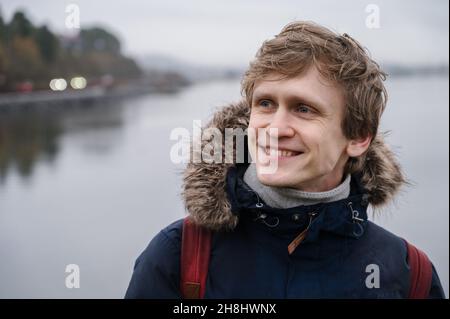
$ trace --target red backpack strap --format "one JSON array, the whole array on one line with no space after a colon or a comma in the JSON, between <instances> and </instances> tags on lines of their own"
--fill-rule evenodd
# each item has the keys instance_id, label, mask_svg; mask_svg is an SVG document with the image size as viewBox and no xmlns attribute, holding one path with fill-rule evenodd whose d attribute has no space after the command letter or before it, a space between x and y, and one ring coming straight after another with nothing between
<instances>
[{"instance_id":1,"label":"red backpack strap","mask_svg":"<svg viewBox=\"0 0 450 319\"><path fill-rule=\"evenodd\" d=\"M432 265L425 253L420 250L410 243L406 242L407 246L408 254L408 263L410 267L410 282L409 299L427 299L430 291L432 278Z\"/></svg>"},{"instance_id":2,"label":"red backpack strap","mask_svg":"<svg viewBox=\"0 0 450 319\"><path fill-rule=\"evenodd\" d=\"M182 298L190 299L200 299L204 297L208 270L211 246L211 232L197 225L189 218L185 218L183 224L181 251L181 272L180 270L181 280L180 286Z\"/></svg>"}]
</instances>

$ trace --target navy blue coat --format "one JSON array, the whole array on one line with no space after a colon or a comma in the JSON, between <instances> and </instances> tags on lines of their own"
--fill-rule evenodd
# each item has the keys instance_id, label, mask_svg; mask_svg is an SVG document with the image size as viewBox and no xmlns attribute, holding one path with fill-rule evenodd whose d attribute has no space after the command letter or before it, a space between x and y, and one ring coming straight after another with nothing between
<instances>
[{"instance_id":1,"label":"navy blue coat","mask_svg":"<svg viewBox=\"0 0 450 319\"><path fill-rule=\"evenodd\" d=\"M348 198L334 202L286 209L269 208L245 183L242 177L247 165L237 165L227 171L226 190L232 213L239 217L238 225L231 231L218 231L213 233L210 263L205 294L205 298L407 298L410 284L406 245L404 240L367 220L367 195L357 175L352 176L351 192ZM136 261L130 284L126 293L126 298L180 298L180 242L182 231L182 220L178 220L157 234ZM428 298L445 298L437 273L433 266L432 286ZM289 256L287 248L289 243L310 224L305 240ZM367 284L368 278L373 272L374 267L379 268L379 288Z\"/></svg>"}]
</instances>

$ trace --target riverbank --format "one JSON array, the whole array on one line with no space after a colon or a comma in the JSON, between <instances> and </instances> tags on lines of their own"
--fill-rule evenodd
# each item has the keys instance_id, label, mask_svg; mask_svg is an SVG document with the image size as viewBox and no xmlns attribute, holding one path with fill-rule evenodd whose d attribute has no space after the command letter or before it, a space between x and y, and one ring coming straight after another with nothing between
<instances>
[{"instance_id":1,"label":"riverbank","mask_svg":"<svg viewBox=\"0 0 450 319\"><path fill-rule=\"evenodd\" d=\"M150 85L145 82L140 83L136 83L109 88L99 86L91 87L81 90L53 91L41 91L22 93L8 93L0 94L0 110L16 109L20 109L24 107L34 107L42 106L51 107L55 105L62 105L102 100L123 98L133 96L156 93L176 93L188 84L177 84L160 86Z\"/></svg>"}]
</instances>

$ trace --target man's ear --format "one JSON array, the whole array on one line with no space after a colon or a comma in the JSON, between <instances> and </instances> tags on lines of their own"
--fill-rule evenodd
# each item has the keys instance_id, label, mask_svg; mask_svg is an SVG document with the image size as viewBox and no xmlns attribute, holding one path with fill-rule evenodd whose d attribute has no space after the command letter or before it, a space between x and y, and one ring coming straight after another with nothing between
<instances>
[{"instance_id":1,"label":"man's ear","mask_svg":"<svg viewBox=\"0 0 450 319\"><path fill-rule=\"evenodd\" d=\"M368 137L351 140L349 142L346 149L348 157L357 157L363 154L368 148L372 139L372 137L370 136L366 136Z\"/></svg>"}]
</instances>

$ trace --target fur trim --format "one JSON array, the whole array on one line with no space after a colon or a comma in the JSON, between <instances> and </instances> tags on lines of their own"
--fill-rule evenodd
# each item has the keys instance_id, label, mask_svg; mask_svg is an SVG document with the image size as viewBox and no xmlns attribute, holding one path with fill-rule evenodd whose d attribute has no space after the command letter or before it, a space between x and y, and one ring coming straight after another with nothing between
<instances>
[{"instance_id":1,"label":"fur trim","mask_svg":"<svg viewBox=\"0 0 450 319\"><path fill-rule=\"evenodd\" d=\"M400 189L402 185L406 183L406 180L396 159L394 154L389 147L385 143L382 135L378 134L371 144L366 154L364 163L359 171L361 174L361 183L369 195L369 202L373 207L378 208L386 204L391 201Z\"/></svg>"},{"instance_id":2,"label":"fur trim","mask_svg":"<svg viewBox=\"0 0 450 319\"><path fill-rule=\"evenodd\" d=\"M186 209L195 223L212 230L231 230L238 224L238 216L232 214L226 192L226 179L227 171L234 164L220 163L194 163L190 162L187 166L184 173L183 194ZM351 172L358 172L361 177L361 183L369 196L369 203L377 208L389 202L399 190L405 180L394 154L384 142L382 136L378 135L372 142L364 157L358 160L358 164L353 166ZM250 110L245 101L241 101L235 104L231 104L215 113L212 120L207 124L205 128L218 128L222 133L227 128L241 128L245 130L249 122ZM210 141L202 141L202 150L205 145ZM225 148L223 145L223 153Z\"/></svg>"}]
</instances>

